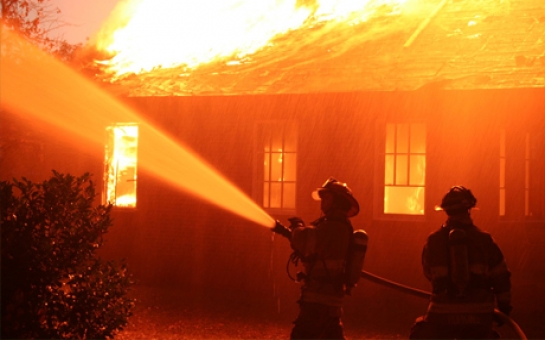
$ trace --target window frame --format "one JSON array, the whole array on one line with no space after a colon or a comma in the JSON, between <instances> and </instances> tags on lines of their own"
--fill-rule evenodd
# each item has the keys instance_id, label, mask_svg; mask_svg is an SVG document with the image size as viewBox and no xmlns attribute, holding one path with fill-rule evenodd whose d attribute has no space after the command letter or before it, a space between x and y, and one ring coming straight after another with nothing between
<instances>
[{"instance_id":1,"label":"window frame","mask_svg":"<svg viewBox=\"0 0 545 340\"><path fill-rule=\"evenodd\" d=\"M385 213L384 208L385 190L386 186L385 181L386 159L386 148L387 128L388 124L393 124L397 126L401 124L422 124L425 128L425 150L424 155L426 158L426 165L427 165L429 132L428 125L425 121L419 120L407 120L385 121L376 121L375 132L375 141L374 174L375 172L374 181L373 218L377 220L415 222L422 222L427 220L427 215L429 214L427 200L428 200L426 192L428 191L426 186L427 178L427 166L424 174L424 191L423 214L411 214ZM410 150L407 154L410 155Z\"/></svg>"},{"instance_id":2,"label":"window frame","mask_svg":"<svg viewBox=\"0 0 545 340\"><path fill-rule=\"evenodd\" d=\"M105 129L105 137L104 160L103 183L102 200L102 204L112 204L113 207L117 209L128 210L135 210L138 205L138 148L140 136L140 129L139 124L130 122L132 123L117 123L108 125ZM134 205L119 205L115 203L111 203L108 201L109 195L110 173L111 165L110 159L112 156L110 149L110 144L113 150L115 150L115 146L111 139L114 133L109 131L121 127L136 127L137 132L136 133L134 160L134 177ZM113 191L117 191L117 183L116 187ZM118 198L116 194L116 203Z\"/></svg>"},{"instance_id":3,"label":"window frame","mask_svg":"<svg viewBox=\"0 0 545 340\"><path fill-rule=\"evenodd\" d=\"M272 215L291 215L296 214L297 206L298 169L299 137L299 126L295 121L289 120L257 120L254 125L253 173L253 199L263 210ZM282 132L282 148L284 148L286 140L285 135L286 127L291 128L295 134L294 139L295 147L295 151L281 151L282 158L286 154L295 154L295 168L293 173L296 178L292 181L280 181L294 184L293 195L294 208L286 208L280 207L278 208L264 207L264 185L266 182L273 183L272 180L266 181L264 171L265 152L261 143L263 137L260 134L260 128L267 128L271 134L275 133L279 128ZM281 185L281 205L284 195L284 187ZM283 163L281 176L285 175ZM275 154L274 150L269 150L270 155Z\"/></svg>"}]
</instances>

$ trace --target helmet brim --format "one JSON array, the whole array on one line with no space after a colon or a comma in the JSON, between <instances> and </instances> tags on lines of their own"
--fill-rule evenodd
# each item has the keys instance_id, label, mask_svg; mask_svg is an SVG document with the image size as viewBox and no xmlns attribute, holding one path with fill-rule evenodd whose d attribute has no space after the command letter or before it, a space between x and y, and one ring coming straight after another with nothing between
<instances>
[{"instance_id":1,"label":"helmet brim","mask_svg":"<svg viewBox=\"0 0 545 340\"><path fill-rule=\"evenodd\" d=\"M323 188L318 188L312 192L312 198L317 201L321 201L320 193L326 191L327 191L340 195L345 198L350 202L351 207L347 212L347 217L352 217L356 216L359 212L360 209L359 204L355 198L351 195L344 192L337 191L333 189L329 188L325 188L321 187Z\"/></svg>"},{"instance_id":2,"label":"helmet brim","mask_svg":"<svg viewBox=\"0 0 545 340\"><path fill-rule=\"evenodd\" d=\"M439 205L435 205L434 208L435 211L445 211L447 210ZM473 207L467 209L469 210L480 210L479 207L475 206ZM461 206L459 207L451 207L451 209L461 208Z\"/></svg>"}]
</instances>

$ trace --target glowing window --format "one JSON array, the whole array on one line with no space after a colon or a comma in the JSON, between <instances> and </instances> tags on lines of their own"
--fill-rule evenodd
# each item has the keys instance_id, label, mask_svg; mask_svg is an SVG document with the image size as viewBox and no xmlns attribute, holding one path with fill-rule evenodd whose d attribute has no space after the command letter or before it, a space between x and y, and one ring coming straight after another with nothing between
<instances>
[{"instance_id":1,"label":"glowing window","mask_svg":"<svg viewBox=\"0 0 545 340\"><path fill-rule=\"evenodd\" d=\"M119 207L136 207L137 166L138 126L134 124L114 125L107 127L107 141L105 149L105 171L104 178L105 188L103 201Z\"/></svg>"},{"instance_id":2,"label":"glowing window","mask_svg":"<svg viewBox=\"0 0 545 340\"><path fill-rule=\"evenodd\" d=\"M426 130L424 124L387 124L386 129L385 158L384 204L384 214L393 214L424 215L424 210L425 177L426 159Z\"/></svg>"},{"instance_id":3,"label":"glowing window","mask_svg":"<svg viewBox=\"0 0 545 340\"><path fill-rule=\"evenodd\" d=\"M258 125L257 131L258 141L258 160L263 163L258 168L259 174L258 176L262 193L259 198L262 202L262 207L270 209L287 209L291 210L295 209L296 187L297 142L296 129L294 124L263 123Z\"/></svg>"},{"instance_id":4,"label":"glowing window","mask_svg":"<svg viewBox=\"0 0 545 340\"><path fill-rule=\"evenodd\" d=\"M499 216L505 216L506 200L506 178L505 174L506 166L506 141L505 130L500 130L500 158L499 181Z\"/></svg>"}]
</instances>

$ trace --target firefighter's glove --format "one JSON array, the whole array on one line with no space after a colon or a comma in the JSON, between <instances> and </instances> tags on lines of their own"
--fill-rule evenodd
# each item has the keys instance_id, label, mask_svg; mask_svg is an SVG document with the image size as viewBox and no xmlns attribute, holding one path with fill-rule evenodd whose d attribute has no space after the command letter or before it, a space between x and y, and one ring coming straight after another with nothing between
<instances>
[{"instance_id":1,"label":"firefighter's glove","mask_svg":"<svg viewBox=\"0 0 545 340\"><path fill-rule=\"evenodd\" d=\"M297 217L292 217L287 220L290 222L290 225L289 229L292 230L295 228L300 227L304 227L305 225L304 221L301 218Z\"/></svg>"},{"instance_id":2,"label":"firefighter's glove","mask_svg":"<svg viewBox=\"0 0 545 340\"><path fill-rule=\"evenodd\" d=\"M506 302L502 303L498 303L498 307L499 311L506 315L507 316L509 316L511 312L513 307L508 303L504 303Z\"/></svg>"},{"instance_id":3,"label":"firefighter's glove","mask_svg":"<svg viewBox=\"0 0 545 340\"><path fill-rule=\"evenodd\" d=\"M275 225L271 230L276 233L281 235L289 239L291 239L291 230L283 225L280 221L276 220Z\"/></svg>"}]
</instances>

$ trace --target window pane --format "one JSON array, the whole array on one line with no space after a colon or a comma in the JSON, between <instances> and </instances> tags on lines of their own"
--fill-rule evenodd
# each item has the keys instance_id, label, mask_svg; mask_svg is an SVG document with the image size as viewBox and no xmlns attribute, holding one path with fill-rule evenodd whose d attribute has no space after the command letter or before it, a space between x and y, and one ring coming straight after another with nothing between
<instances>
[{"instance_id":1,"label":"window pane","mask_svg":"<svg viewBox=\"0 0 545 340\"><path fill-rule=\"evenodd\" d=\"M287 124L284 128L284 151L289 152L293 152L297 151L296 125L294 124Z\"/></svg>"},{"instance_id":2,"label":"window pane","mask_svg":"<svg viewBox=\"0 0 545 340\"><path fill-rule=\"evenodd\" d=\"M394 183L394 155L386 155L385 160L385 185L393 185Z\"/></svg>"},{"instance_id":3,"label":"window pane","mask_svg":"<svg viewBox=\"0 0 545 340\"><path fill-rule=\"evenodd\" d=\"M284 183L283 204L283 208L286 209L295 209L295 183Z\"/></svg>"},{"instance_id":4,"label":"window pane","mask_svg":"<svg viewBox=\"0 0 545 340\"><path fill-rule=\"evenodd\" d=\"M425 183L425 156L421 155L410 155L410 180L409 185L418 185L423 186Z\"/></svg>"},{"instance_id":5,"label":"window pane","mask_svg":"<svg viewBox=\"0 0 545 340\"><path fill-rule=\"evenodd\" d=\"M397 155L396 158L395 176L396 180L395 184L398 185L407 185L408 183L407 173L408 167L408 159L407 155Z\"/></svg>"},{"instance_id":6,"label":"window pane","mask_svg":"<svg viewBox=\"0 0 545 340\"><path fill-rule=\"evenodd\" d=\"M269 207L272 208L281 208L281 201L282 195L281 190L282 190L281 186L282 182L271 182L270 185L270 203Z\"/></svg>"},{"instance_id":7,"label":"window pane","mask_svg":"<svg viewBox=\"0 0 545 340\"><path fill-rule=\"evenodd\" d=\"M385 152L388 153L394 153L395 151L394 147L395 139L395 125L393 124L387 124L386 129L386 139Z\"/></svg>"},{"instance_id":8,"label":"window pane","mask_svg":"<svg viewBox=\"0 0 545 340\"><path fill-rule=\"evenodd\" d=\"M271 176L270 180L273 181L281 181L282 179L282 153L272 153L271 156Z\"/></svg>"},{"instance_id":9,"label":"window pane","mask_svg":"<svg viewBox=\"0 0 545 340\"><path fill-rule=\"evenodd\" d=\"M422 215L424 214L424 195L425 189L422 187L401 187L385 186L384 203L384 214L399 214Z\"/></svg>"},{"instance_id":10,"label":"window pane","mask_svg":"<svg viewBox=\"0 0 545 340\"><path fill-rule=\"evenodd\" d=\"M265 153L264 156L264 180L266 181L270 181L270 153Z\"/></svg>"},{"instance_id":11,"label":"window pane","mask_svg":"<svg viewBox=\"0 0 545 340\"><path fill-rule=\"evenodd\" d=\"M397 132L396 145L397 147L396 152L399 153L408 153L409 129L409 125L407 124L398 124L397 127Z\"/></svg>"},{"instance_id":12,"label":"window pane","mask_svg":"<svg viewBox=\"0 0 545 340\"><path fill-rule=\"evenodd\" d=\"M411 127L411 133L410 152L413 153L425 153L425 149L426 147L425 143L426 139L425 130L425 125L423 124L412 124Z\"/></svg>"},{"instance_id":13,"label":"window pane","mask_svg":"<svg viewBox=\"0 0 545 340\"><path fill-rule=\"evenodd\" d=\"M135 184L136 178L136 167L132 166L128 166L123 168L118 174L116 189L116 198L115 202L116 206L135 206L136 202L136 188Z\"/></svg>"},{"instance_id":14,"label":"window pane","mask_svg":"<svg viewBox=\"0 0 545 340\"><path fill-rule=\"evenodd\" d=\"M283 177L284 181L295 181L296 179L296 154L294 153L284 153L283 157L284 171L284 175Z\"/></svg>"}]
</instances>

